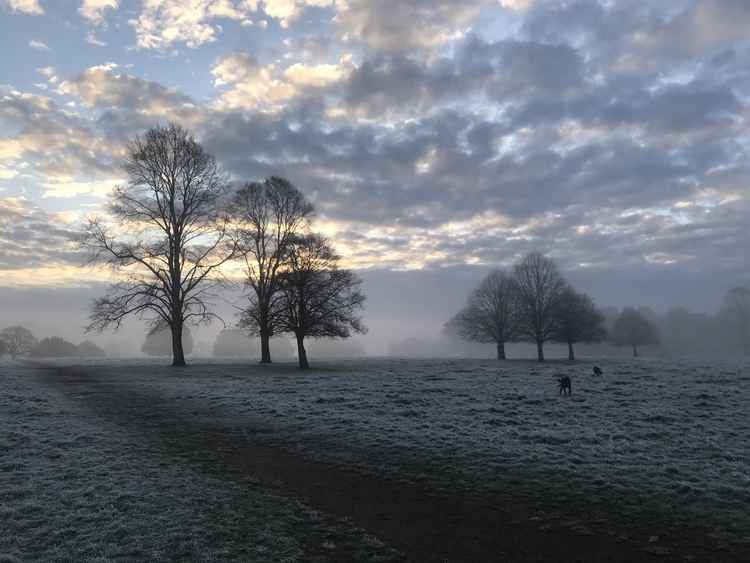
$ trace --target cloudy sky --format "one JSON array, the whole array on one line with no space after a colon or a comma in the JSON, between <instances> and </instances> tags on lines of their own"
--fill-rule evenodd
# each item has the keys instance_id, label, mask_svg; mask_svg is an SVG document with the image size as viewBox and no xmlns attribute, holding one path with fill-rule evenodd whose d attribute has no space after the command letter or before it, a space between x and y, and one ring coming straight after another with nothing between
<instances>
[{"instance_id":1,"label":"cloudy sky","mask_svg":"<svg viewBox=\"0 0 750 563\"><path fill-rule=\"evenodd\" d=\"M488 267L506 267L528 250L538 249L556 258L570 279L604 305L646 304L662 309L682 302L709 311L729 286L750 282L750 191L748 187L750 127L750 1L741 0L0 0L0 285L7 288L3 303L20 294L77 295L107 278L104 273L83 269L71 239L80 220L100 209L109 190L124 179L119 166L126 140L156 123L172 119L190 128L238 182L277 173L293 180L318 206L318 228L333 238L349 265L363 273L371 299L367 316L376 334L408 323L427 332L459 304Z\"/></svg>"}]
</instances>

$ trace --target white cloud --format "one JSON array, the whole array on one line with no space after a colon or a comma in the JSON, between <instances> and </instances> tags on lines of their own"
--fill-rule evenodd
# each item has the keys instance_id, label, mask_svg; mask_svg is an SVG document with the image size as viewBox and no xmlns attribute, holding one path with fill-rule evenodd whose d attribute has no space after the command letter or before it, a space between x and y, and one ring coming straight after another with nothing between
<instances>
[{"instance_id":1,"label":"white cloud","mask_svg":"<svg viewBox=\"0 0 750 563\"><path fill-rule=\"evenodd\" d=\"M49 51L51 49L44 42L36 40L30 40L29 42L29 46L34 49L37 50L45 51Z\"/></svg>"},{"instance_id":2,"label":"white cloud","mask_svg":"<svg viewBox=\"0 0 750 563\"><path fill-rule=\"evenodd\" d=\"M40 4L39 0L3 0L3 2L11 11L34 15L39 15L44 14L44 10Z\"/></svg>"},{"instance_id":3,"label":"white cloud","mask_svg":"<svg viewBox=\"0 0 750 563\"><path fill-rule=\"evenodd\" d=\"M240 53L224 57L212 70L215 86L231 86L222 96L218 105L222 109L254 109L277 110L291 99L303 95L307 90L323 88L347 77L353 68L350 56L344 56L338 64L307 65L302 63L296 63L282 70L275 64L262 65L250 54Z\"/></svg>"},{"instance_id":4,"label":"white cloud","mask_svg":"<svg viewBox=\"0 0 750 563\"><path fill-rule=\"evenodd\" d=\"M18 175L17 169L10 168L0 165L0 180L6 180L14 178Z\"/></svg>"},{"instance_id":5,"label":"white cloud","mask_svg":"<svg viewBox=\"0 0 750 563\"><path fill-rule=\"evenodd\" d=\"M138 47L145 49L164 49L178 42L184 43L191 49L216 39L217 28L209 23L212 19L223 18L245 20L248 10L238 9L230 0L144 0L143 9L138 18L130 22L135 29Z\"/></svg>"},{"instance_id":6,"label":"white cloud","mask_svg":"<svg viewBox=\"0 0 750 563\"><path fill-rule=\"evenodd\" d=\"M214 41L221 27L213 24L213 20L228 19L237 21L244 26L254 25L251 16L257 16L260 11L267 16L279 20L281 27L287 27L291 21L298 17L307 6L333 6L333 0L150 0L144 0L142 10L137 19L131 20L130 24L135 28L137 39L137 47L145 49L165 49L176 43L183 43L192 48ZM264 20L259 20L257 25L263 29L269 24Z\"/></svg>"},{"instance_id":7,"label":"white cloud","mask_svg":"<svg viewBox=\"0 0 750 563\"><path fill-rule=\"evenodd\" d=\"M92 45L102 47L107 45L107 43L99 39L93 32L90 32L86 35L85 40L86 42Z\"/></svg>"},{"instance_id":8,"label":"white cloud","mask_svg":"<svg viewBox=\"0 0 750 563\"><path fill-rule=\"evenodd\" d=\"M92 195L98 197L104 197L108 195L116 185L123 183L123 180L93 181L80 181L70 178L59 178L52 182L44 182L40 185L44 188L42 198L71 198L83 195Z\"/></svg>"},{"instance_id":9,"label":"white cloud","mask_svg":"<svg viewBox=\"0 0 750 563\"><path fill-rule=\"evenodd\" d=\"M83 0L79 11L80 15L96 25L101 24L104 20L104 12L107 8L115 10L119 7L119 0Z\"/></svg>"},{"instance_id":10,"label":"white cloud","mask_svg":"<svg viewBox=\"0 0 750 563\"><path fill-rule=\"evenodd\" d=\"M529 8L533 0L499 0L500 5L505 8L517 11L521 11L525 10Z\"/></svg>"}]
</instances>

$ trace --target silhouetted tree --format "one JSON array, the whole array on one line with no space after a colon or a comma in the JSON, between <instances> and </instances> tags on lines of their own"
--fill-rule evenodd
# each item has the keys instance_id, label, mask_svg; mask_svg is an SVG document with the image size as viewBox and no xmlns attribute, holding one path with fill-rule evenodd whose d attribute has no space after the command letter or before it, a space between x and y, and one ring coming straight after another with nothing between
<instances>
[{"instance_id":1,"label":"silhouetted tree","mask_svg":"<svg viewBox=\"0 0 750 563\"><path fill-rule=\"evenodd\" d=\"M338 268L340 257L335 254L327 240L319 235L306 235L290 240L287 269L279 275L279 299L277 303L277 316L281 331L294 334L297 344L299 365L303 370L309 367L304 341L305 337L315 337L348 338L353 333L362 333L366 330L357 314L364 304L365 297L360 288L362 281L349 270Z\"/></svg>"},{"instance_id":2,"label":"silhouetted tree","mask_svg":"<svg viewBox=\"0 0 750 563\"><path fill-rule=\"evenodd\" d=\"M0 333L0 339L4 344L8 354L10 354L13 359L28 354L36 344L37 340L29 330L20 326L14 326L3 329Z\"/></svg>"},{"instance_id":3,"label":"silhouetted tree","mask_svg":"<svg viewBox=\"0 0 750 563\"><path fill-rule=\"evenodd\" d=\"M554 312L555 321L552 340L568 344L568 360L575 361L574 344L580 342L590 343L600 342L606 338L606 331L604 327L605 316L598 310L589 296L577 292L568 286L561 293Z\"/></svg>"},{"instance_id":4,"label":"silhouetted tree","mask_svg":"<svg viewBox=\"0 0 750 563\"><path fill-rule=\"evenodd\" d=\"M6 345L4 341L0 339L0 358L6 354L8 353L7 345Z\"/></svg>"},{"instance_id":5,"label":"silhouetted tree","mask_svg":"<svg viewBox=\"0 0 750 563\"><path fill-rule=\"evenodd\" d=\"M519 326L519 298L517 285L514 279L502 271L496 270L489 273L480 284L470 295L464 308L449 321L446 328L468 341L483 343L495 343L497 352L497 359L506 359L505 343L514 339L518 336Z\"/></svg>"},{"instance_id":6,"label":"silhouetted tree","mask_svg":"<svg viewBox=\"0 0 750 563\"><path fill-rule=\"evenodd\" d=\"M537 252L531 252L514 266L514 276L518 289L520 308L520 320L519 329L521 334L537 344L538 361L544 361L543 344L553 338L555 329L555 309L563 291L566 287L566 283L553 260Z\"/></svg>"},{"instance_id":7,"label":"silhouetted tree","mask_svg":"<svg viewBox=\"0 0 750 563\"><path fill-rule=\"evenodd\" d=\"M612 339L615 345L620 346L631 346L634 358L638 356L638 346L651 345L659 345L659 340L658 333L655 324L646 318L642 313L635 309L631 308L625 308L614 324L612 335Z\"/></svg>"},{"instance_id":8,"label":"silhouetted tree","mask_svg":"<svg viewBox=\"0 0 750 563\"><path fill-rule=\"evenodd\" d=\"M157 325L149 330L140 350L145 354L151 356L169 356L172 351L172 336L169 327L162 325ZM189 355L193 350L194 344L191 332L186 326L183 330L183 350L184 354Z\"/></svg>"},{"instance_id":9,"label":"silhouetted tree","mask_svg":"<svg viewBox=\"0 0 750 563\"><path fill-rule=\"evenodd\" d=\"M236 194L231 207L233 217L237 225L237 238L244 261L247 284L251 290L250 303L242 316L242 326L261 338L261 363L271 363L269 341L277 329L274 313L278 309L274 302L278 289L278 279L287 259L291 241L305 231L310 217L314 211L313 207L291 183L283 178L272 177L262 181L245 184Z\"/></svg>"},{"instance_id":10,"label":"silhouetted tree","mask_svg":"<svg viewBox=\"0 0 750 563\"><path fill-rule=\"evenodd\" d=\"M731 331L733 340L737 343L745 355L750 355L750 288L742 287L736 287L728 291L725 295L719 316L724 325Z\"/></svg>"},{"instance_id":11,"label":"silhouetted tree","mask_svg":"<svg viewBox=\"0 0 750 563\"><path fill-rule=\"evenodd\" d=\"M79 350L76 345L60 337L54 336L41 339L30 351L29 355L33 357L48 358L54 358L75 357L79 355Z\"/></svg>"},{"instance_id":12,"label":"silhouetted tree","mask_svg":"<svg viewBox=\"0 0 750 563\"><path fill-rule=\"evenodd\" d=\"M107 264L120 273L123 279L111 287L108 296L95 300L88 330L100 330L113 325L118 328L125 317L132 315L145 319L153 326L167 326L171 333L173 366L185 366L182 335L185 325L208 322L216 316L209 310L213 291L221 281L220 267L234 257L235 248L228 243L227 224L223 209L229 188L226 178L215 161L187 131L174 123L164 127L155 127L129 144L124 165L129 184L114 189L108 210L118 224L113 230L107 227L98 219L91 219L82 239L82 246L91 251L92 261Z\"/></svg>"}]
</instances>

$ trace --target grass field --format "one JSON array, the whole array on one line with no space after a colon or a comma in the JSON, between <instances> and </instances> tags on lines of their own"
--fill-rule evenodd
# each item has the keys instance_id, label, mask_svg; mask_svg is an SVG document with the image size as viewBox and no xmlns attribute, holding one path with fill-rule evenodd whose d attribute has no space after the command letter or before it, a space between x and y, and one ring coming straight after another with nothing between
<instances>
[{"instance_id":1,"label":"grass field","mask_svg":"<svg viewBox=\"0 0 750 563\"><path fill-rule=\"evenodd\" d=\"M655 556L695 557L683 538L694 537L698 560L708 541L712 560L741 560L750 548L750 365L736 362L672 362L643 359L596 362L605 370L602 378L591 377L591 362L538 364L530 362L365 360L322 364L305 373L289 365L262 366L206 363L178 371L147 362L100 362L72 367L3 365L0 399L0 518L0 552L24 561L64 558L99 560L158 559L292 561L351 559L366 561L398 560L398 550L348 520L323 513L302 499L226 465L220 452L247 444L280 449L339 470L354 471L371 478L468 497L501 499L523 510L541 532L563 528L579 536L610 536ZM555 374L569 374L573 380L573 397L559 397Z\"/></svg>"}]
</instances>

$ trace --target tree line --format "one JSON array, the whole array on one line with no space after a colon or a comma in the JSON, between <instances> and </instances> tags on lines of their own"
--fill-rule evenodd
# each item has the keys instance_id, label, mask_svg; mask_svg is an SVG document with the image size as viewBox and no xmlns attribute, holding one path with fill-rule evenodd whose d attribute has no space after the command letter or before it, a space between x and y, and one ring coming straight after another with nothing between
<instances>
[{"instance_id":1,"label":"tree line","mask_svg":"<svg viewBox=\"0 0 750 563\"><path fill-rule=\"evenodd\" d=\"M94 301L87 331L100 331L110 327L118 328L126 317L134 316L149 323L152 333L168 330L171 337L173 366L185 366L184 336L187 327L220 319L213 309L220 289L230 283L224 271L233 264L243 265L247 303L241 310L239 326L261 338L261 363L271 363L269 341L275 334L290 333L296 340L300 368L309 367L304 341L306 337L346 337L366 330L358 314L365 301L360 279L352 272L340 266L340 259L327 238L310 230L314 207L290 181L276 176L235 186L210 154L184 129L174 123L152 128L128 144L123 167L129 181L112 192L108 208L110 219L90 218L79 241L88 254L90 263L108 265L120 279L110 287L106 295Z\"/></svg>"},{"instance_id":2,"label":"tree line","mask_svg":"<svg viewBox=\"0 0 750 563\"><path fill-rule=\"evenodd\" d=\"M489 273L470 294L464 307L446 323L445 330L468 341L496 344L497 359L506 359L505 344L511 342L529 342L536 345L538 361L544 361L544 345L549 341L567 344L569 361L575 359L574 344L601 342L609 336L605 326L605 317L589 296L572 288L562 275L554 260L537 252L531 252L514 265L511 271L495 270ZM658 343L658 336L654 324L635 309L626 309L615 322L610 336L615 344L632 347L633 355L638 356L638 346Z\"/></svg>"},{"instance_id":3,"label":"tree line","mask_svg":"<svg viewBox=\"0 0 750 563\"><path fill-rule=\"evenodd\" d=\"M7 354L13 359L23 356L39 358L86 357L102 357L106 355L104 351L93 342L86 340L77 345L57 336L47 337L38 340L30 330L21 326L11 326L0 331L0 357Z\"/></svg>"}]
</instances>

